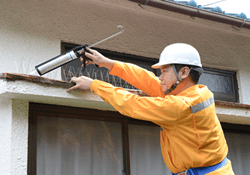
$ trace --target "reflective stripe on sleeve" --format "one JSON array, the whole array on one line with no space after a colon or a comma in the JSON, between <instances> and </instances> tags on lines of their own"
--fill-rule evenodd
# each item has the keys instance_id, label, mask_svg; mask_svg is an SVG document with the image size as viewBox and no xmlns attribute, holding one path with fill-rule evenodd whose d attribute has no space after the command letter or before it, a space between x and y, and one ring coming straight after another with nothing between
<instances>
[{"instance_id":1,"label":"reflective stripe on sleeve","mask_svg":"<svg viewBox=\"0 0 250 175\"><path fill-rule=\"evenodd\" d=\"M214 98L212 95L212 97L201 103L194 106L191 106L191 112L194 113L195 113L204 109L205 109L210 106L214 103Z\"/></svg>"}]
</instances>

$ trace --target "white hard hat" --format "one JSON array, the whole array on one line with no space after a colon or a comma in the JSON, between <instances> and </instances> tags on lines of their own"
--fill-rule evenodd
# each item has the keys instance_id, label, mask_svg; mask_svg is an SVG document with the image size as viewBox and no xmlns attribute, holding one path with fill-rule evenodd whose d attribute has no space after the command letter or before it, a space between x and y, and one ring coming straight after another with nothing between
<instances>
[{"instance_id":1,"label":"white hard hat","mask_svg":"<svg viewBox=\"0 0 250 175\"><path fill-rule=\"evenodd\" d=\"M190 65L195 66L202 67L199 53L198 52L194 47L188 44L180 43L174 43L176 44L167 45L169 46L165 47L160 56L159 61L158 63L151 66L151 67L155 69L159 69L161 66L171 64L179 64Z\"/></svg>"}]
</instances>

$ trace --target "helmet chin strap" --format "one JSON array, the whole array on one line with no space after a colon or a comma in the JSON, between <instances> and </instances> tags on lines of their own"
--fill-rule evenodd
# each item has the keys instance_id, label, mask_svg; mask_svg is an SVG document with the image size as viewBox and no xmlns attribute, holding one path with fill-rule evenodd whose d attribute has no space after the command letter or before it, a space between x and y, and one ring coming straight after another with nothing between
<instances>
[{"instance_id":1,"label":"helmet chin strap","mask_svg":"<svg viewBox=\"0 0 250 175\"><path fill-rule=\"evenodd\" d=\"M174 90L177 86L183 79L180 79L178 76L177 71L175 65L172 65L173 69L177 79L177 81L172 85L170 89L168 89L163 93L166 95Z\"/></svg>"}]
</instances>

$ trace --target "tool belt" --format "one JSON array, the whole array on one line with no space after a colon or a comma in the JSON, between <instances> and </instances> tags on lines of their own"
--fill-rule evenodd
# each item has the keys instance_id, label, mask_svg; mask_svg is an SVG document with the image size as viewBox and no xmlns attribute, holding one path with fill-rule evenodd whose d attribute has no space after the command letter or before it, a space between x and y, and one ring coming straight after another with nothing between
<instances>
[{"instance_id":1,"label":"tool belt","mask_svg":"<svg viewBox=\"0 0 250 175\"><path fill-rule=\"evenodd\" d=\"M217 164L212 166L205 167L191 168L185 171L177 173L176 174L172 173L172 175L204 175L208 173L212 172L224 166L225 164L226 166L227 160L227 156L224 160Z\"/></svg>"}]
</instances>

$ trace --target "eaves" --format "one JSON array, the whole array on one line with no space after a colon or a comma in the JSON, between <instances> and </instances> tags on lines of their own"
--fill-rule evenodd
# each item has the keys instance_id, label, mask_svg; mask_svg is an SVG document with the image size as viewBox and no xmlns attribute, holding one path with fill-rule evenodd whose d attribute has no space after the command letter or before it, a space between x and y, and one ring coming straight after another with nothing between
<instances>
[{"instance_id":1,"label":"eaves","mask_svg":"<svg viewBox=\"0 0 250 175\"><path fill-rule=\"evenodd\" d=\"M145 5L175 12L183 14L188 15L194 18L196 17L205 19L219 22L224 23L241 28L242 27L250 29L250 21L244 19L238 18L231 16L219 13L213 12L206 10L190 6L184 5L166 0L151 0ZM129 0L135 2L136 2L140 4L145 4L145 0Z\"/></svg>"}]
</instances>

